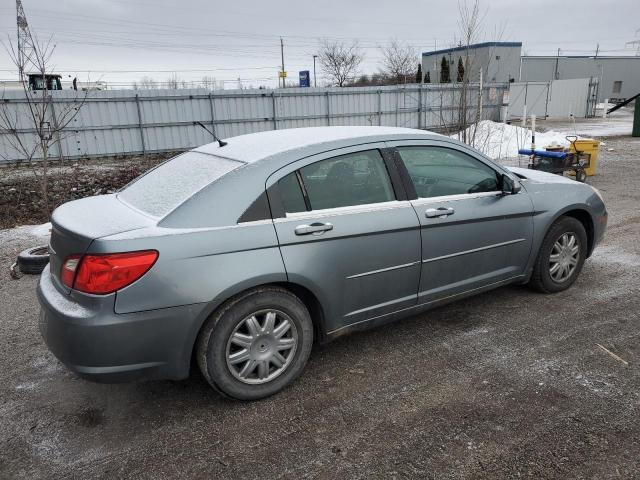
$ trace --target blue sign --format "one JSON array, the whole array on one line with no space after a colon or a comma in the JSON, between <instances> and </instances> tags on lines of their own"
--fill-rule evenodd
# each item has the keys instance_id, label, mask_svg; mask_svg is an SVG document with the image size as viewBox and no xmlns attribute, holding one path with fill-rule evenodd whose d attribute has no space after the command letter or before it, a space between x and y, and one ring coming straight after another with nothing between
<instances>
[{"instance_id":1,"label":"blue sign","mask_svg":"<svg viewBox=\"0 0 640 480\"><path fill-rule=\"evenodd\" d=\"M307 70L303 71L299 71L299 86L302 87L310 87L310 72Z\"/></svg>"}]
</instances>

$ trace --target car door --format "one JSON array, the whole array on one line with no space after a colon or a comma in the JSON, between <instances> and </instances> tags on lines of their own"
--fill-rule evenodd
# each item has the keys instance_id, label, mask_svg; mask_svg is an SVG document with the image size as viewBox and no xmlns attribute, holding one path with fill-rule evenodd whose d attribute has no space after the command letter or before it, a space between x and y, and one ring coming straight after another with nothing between
<instances>
[{"instance_id":1,"label":"car door","mask_svg":"<svg viewBox=\"0 0 640 480\"><path fill-rule=\"evenodd\" d=\"M433 141L395 142L397 160L410 191L409 196L421 223L422 264L418 303L427 303L502 282L523 275L531 251L533 227L533 205L526 191L515 194L503 194L501 190L501 176L504 172L469 149L454 143Z\"/></svg>"},{"instance_id":2,"label":"car door","mask_svg":"<svg viewBox=\"0 0 640 480\"><path fill-rule=\"evenodd\" d=\"M295 162L273 174L266 183L273 212L280 211L274 215L274 223L289 280L307 287L318 296L322 304L327 332L334 333L347 326L370 319L382 317L390 313L416 304L420 270L420 225L412 205L407 198L391 157L383 158L384 142L336 150Z\"/></svg>"}]
</instances>

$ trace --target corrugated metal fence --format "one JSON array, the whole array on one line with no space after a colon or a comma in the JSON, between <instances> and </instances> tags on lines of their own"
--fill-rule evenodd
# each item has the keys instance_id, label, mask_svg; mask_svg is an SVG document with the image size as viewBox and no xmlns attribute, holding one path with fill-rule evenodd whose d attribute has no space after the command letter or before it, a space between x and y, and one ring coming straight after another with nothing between
<instances>
[{"instance_id":1,"label":"corrugated metal fence","mask_svg":"<svg viewBox=\"0 0 640 480\"><path fill-rule=\"evenodd\" d=\"M521 118L526 110L527 115L535 114L539 118L569 118L570 114L578 118L591 117L595 115L595 110L598 86L598 80L594 78L585 78L581 79L572 79L556 80L545 82L521 82L511 84L509 103L509 118Z\"/></svg>"},{"instance_id":2,"label":"corrugated metal fence","mask_svg":"<svg viewBox=\"0 0 640 480\"><path fill-rule=\"evenodd\" d=\"M428 129L457 124L460 88L455 85L430 84L416 85L338 88L292 88L272 90L241 90L229 91L187 90L95 91L87 96L76 117L61 133L59 140L49 153L52 158L82 158L158 152L187 149L212 141L212 136L193 122L200 121L222 138L265 130L330 125L379 125ZM11 109L12 116L19 119L16 126L24 142L33 142L37 139L26 111L26 102L23 92L5 91L0 108ZM482 104L482 118L498 120L504 92L509 84L488 84L483 87ZM55 125L57 112L79 105L81 92L61 91L52 93L51 123ZM24 156L12 148L6 131L0 125L0 162L23 160ZM467 100L469 120L475 121L479 86L475 84L470 86Z\"/></svg>"}]
</instances>

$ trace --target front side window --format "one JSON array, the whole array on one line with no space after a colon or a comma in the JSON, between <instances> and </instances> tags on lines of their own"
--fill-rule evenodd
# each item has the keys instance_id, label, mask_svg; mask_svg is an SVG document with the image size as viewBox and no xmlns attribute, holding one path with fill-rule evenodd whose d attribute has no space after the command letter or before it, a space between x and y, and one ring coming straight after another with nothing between
<instances>
[{"instance_id":1,"label":"front side window","mask_svg":"<svg viewBox=\"0 0 640 480\"><path fill-rule=\"evenodd\" d=\"M424 146L426 147L399 147L398 150L412 180L418 196L422 198L427 198L452 195L499 191L498 175L493 169L468 154L449 148Z\"/></svg>"}]
</instances>

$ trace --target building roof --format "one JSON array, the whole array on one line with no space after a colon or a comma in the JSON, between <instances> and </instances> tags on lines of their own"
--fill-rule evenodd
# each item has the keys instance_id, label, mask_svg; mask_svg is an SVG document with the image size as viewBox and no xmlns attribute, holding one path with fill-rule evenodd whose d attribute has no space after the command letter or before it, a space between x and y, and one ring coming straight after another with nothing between
<instances>
[{"instance_id":1,"label":"building roof","mask_svg":"<svg viewBox=\"0 0 640 480\"><path fill-rule=\"evenodd\" d=\"M488 48L493 47L522 47L522 42L485 42L466 46L462 46L440 50L436 50L428 52L423 52L421 56L427 56L445 54L460 51L464 51L468 49Z\"/></svg>"},{"instance_id":2,"label":"building roof","mask_svg":"<svg viewBox=\"0 0 640 480\"><path fill-rule=\"evenodd\" d=\"M428 131L405 128L370 126L335 126L331 127L320 127L298 128L266 131L242 135L226 139L227 145L220 147L216 141L196 148L195 151L211 154L247 163L252 163L265 158L292 151L329 149L341 146L337 144L345 141L349 144L366 143L388 140L441 137L441 135Z\"/></svg>"},{"instance_id":3,"label":"building roof","mask_svg":"<svg viewBox=\"0 0 640 480\"><path fill-rule=\"evenodd\" d=\"M554 60L558 58L563 59L589 59L600 60L604 59L611 60L640 60L640 56L632 55L609 55L611 56L598 55L597 57L594 55L560 55L559 57L556 55L523 55L521 59L554 59Z\"/></svg>"}]
</instances>

